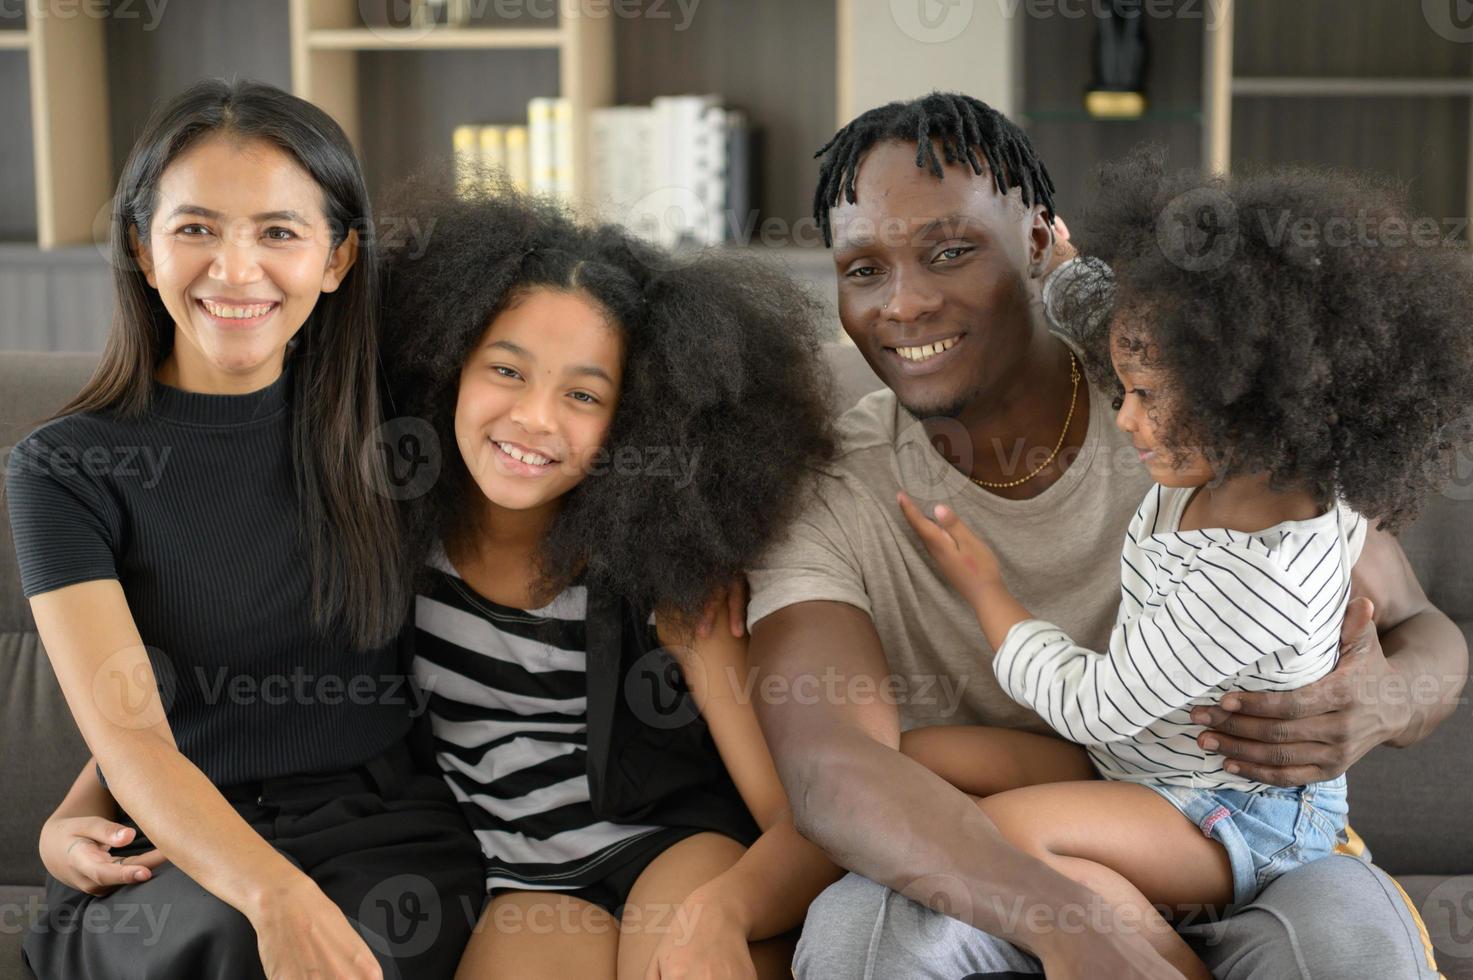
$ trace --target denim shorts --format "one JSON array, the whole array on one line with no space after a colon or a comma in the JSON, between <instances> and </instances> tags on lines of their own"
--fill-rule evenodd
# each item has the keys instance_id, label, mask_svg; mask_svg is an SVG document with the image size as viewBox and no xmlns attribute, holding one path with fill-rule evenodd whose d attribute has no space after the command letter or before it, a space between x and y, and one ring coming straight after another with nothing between
<instances>
[{"instance_id":1,"label":"denim shorts","mask_svg":"<svg viewBox=\"0 0 1473 980\"><path fill-rule=\"evenodd\" d=\"M1228 852L1233 878L1233 901L1229 914L1252 900L1271 880L1288 871L1331 854L1344 837L1348 811L1346 780L1344 774L1335 779L1294 788L1265 787L1252 792L1229 789L1206 790L1159 784L1145 784L1172 803L1207 836L1221 843Z\"/></svg>"}]
</instances>

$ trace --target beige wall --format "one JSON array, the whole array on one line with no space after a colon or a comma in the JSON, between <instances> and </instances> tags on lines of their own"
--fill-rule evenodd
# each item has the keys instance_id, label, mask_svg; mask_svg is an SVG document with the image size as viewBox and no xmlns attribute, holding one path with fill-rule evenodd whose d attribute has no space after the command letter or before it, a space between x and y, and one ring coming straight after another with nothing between
<instances>
[{"instance_id":1,"label":"beige wall","mask_svg":"<svg viewBox=\"0 0 1473 980\"><path fill-rule=\"evenodd\" d=\"M1017 21L1008 14L1020 5L1013 0L838 0L838 108L840 125L869 108L894 100L914 97L935 89L961 91L981 99L1008 115L1014 112L1017 89L1015 65Z\"/></svg>"}]
</instances>

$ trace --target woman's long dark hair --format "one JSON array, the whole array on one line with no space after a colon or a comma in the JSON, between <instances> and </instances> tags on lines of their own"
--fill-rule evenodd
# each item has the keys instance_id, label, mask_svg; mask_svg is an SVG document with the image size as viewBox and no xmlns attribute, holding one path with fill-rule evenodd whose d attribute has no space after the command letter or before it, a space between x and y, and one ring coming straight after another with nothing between
<instances>
[{"instance_id":1,"label":"woman's long dark hair","mask_svg":"<svg viewBox=\"0 0 1473 980\"><path fill-rule=\"evenodd\" d=\"M360 650L382 645L399 630L409 597L402 573L403 537L395 503L384 491L376 453L364 451L382 420L378 351L380 293L378 259L368 193L360 164L343 130L322 110L273 86L255 82L211 79L196 83L153 113L123 167L112 209L110 252L117 305L101 361L90 381L57 415L106 411L132 418L148 408L154 371L173 348L174 325L157 292L148 284L130 248L130 230L147 243L161 177L170 163L201 140L216 134L271 143L297 161L320 186L333 249L354 229L359 237L357 261L337 291L322 295L286 355L295 366L292 450L302 528L311 571L313 616L321 630L341 629Z\"/></svg>"}]
</instances>

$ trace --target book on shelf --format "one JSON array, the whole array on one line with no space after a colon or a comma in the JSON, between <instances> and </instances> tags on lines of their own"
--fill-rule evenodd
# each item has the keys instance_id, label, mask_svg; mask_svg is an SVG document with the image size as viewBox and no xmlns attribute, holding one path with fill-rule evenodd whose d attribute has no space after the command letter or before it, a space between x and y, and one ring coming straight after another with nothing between
<instances>
[{"instance_id":1,"label":"book on shelf","mask_svg":"<svg viewBox=\"0 0 1473 980\"><path fill-rule=\"evenodd\" d=\"M506 172L507 168L506 139L506 127L497 125L485 125L479 127L479 136L478 140L480 164L489 170Z\"/></svg>"},{"instance_id":2,"label":"book on shelf","mask_svg":"<svg viewBox=\"0 0 1473 980\"><path fill-rule=\"evenodd\" d=\"M523 125L505 127L505 146L507 175L515 188L524 193L530 190L529 136L527 126Z\"/></svg>"},{"instance_id":3,"label":"book on shelf","mask_svg":"<svg viewBox=\"0 0 1473 980\"><path fill-rule=\"evenodd\" d=\"M482 192L494 192L498 180L506 178L518 191L529 191L528 128L520 125L485 125L467 124L455 127L452 138L457 190L463 196L470 197Z\"/></svg>"},{"instance_id":4,"label":"book on shelf","mask_svg":"<svg viewBox=\"0 0 1473 980\"><path fill-rule=\"evenodd\" d=\"M574 177L572 140L573 134L572 110L568 100L560 98L538 97L530 100L528 106L528 132L530 171L530 188L533 193L566 199L571 197Z\"/></svg>"},{"instance_id":5,"label":"book on shelf","mask_svg":"<svg viewBox=\"0 0 1473 980\"><path fill-rule=\"evenodd\" d=\"M757 219L753 160L754 150L753 146L754 136L747 114L739 110L728 110L725 115L726 195L725 213L726 217L723 240L748 243L755 229Z\"/></svg>"},{"instance_id":6,"label":"book on shelf","mask_svg":"<svg viewBox=\"0 0 1473 980\"><path fill-rule=\"evenodd\" d=\"M471 196L476 193L478 180L477 168L479 164L480 154L478 133L479 127L472 125L461 125L454 128L452 135L453 163L455 170L456 191L463 197Z\"/></svg>"},{"instance_id":7,"label":"book on shelf","mask_svg":"<svg viewBox=\"0 0 1473 980\"><path fill-rule=\"evenodd\" d=\"M718 95L657 96L650 104L593 108L588 117L588 201L602 220L617 223L664 247L705 246L748 239L755 226L755 129L745 112L724 106ZM528 101L526 126L467 124L454 129L455 156L466 173L472 160L487 172L502 172L520 190L572 201L577 165L573 153L575 120L569 100L539 96ZM464 172L459 187L467 195L481 191Z\"/></svg>"},{"instance_id":8,"label":"book on shelf","mask_svg":"<svg viewBox=\"0 0 1473 980\"><path fill-rule=\"evenodd\" d=\"M476 0L407 0L408 25L411 29L424 30L439 26L454 28L469 26L471 19L472 7ZM387 0L386 7L389 11L385 18L391 23L403 20L401 4L404 0ZM370 5L360 2L360 10Z\"/></svg>"},{"instance_id":9,"label":"book on shelf","mask_svg":"<svg viewBox=\"0 0 1473 980\"><path fill-rule=\"evenodd\" d=\"M716 95L659 96L647 106L619 106L593 110L590 121L589 193L602 219L624 225L636 233L666 247L713 245L740 238L749 226L752 201L751 125L744 113L724 107Z\"/></svg>"}]
</instances>

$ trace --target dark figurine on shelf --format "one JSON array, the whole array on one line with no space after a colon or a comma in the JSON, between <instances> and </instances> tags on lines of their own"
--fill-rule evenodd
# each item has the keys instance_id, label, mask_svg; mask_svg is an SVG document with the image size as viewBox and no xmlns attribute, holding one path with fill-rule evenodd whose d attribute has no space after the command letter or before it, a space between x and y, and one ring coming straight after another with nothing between
<instances>
[{"instance_id":1,"label":"dark figurine on shelf","mask_svg":"<svg viewBox=\"0 0 1473 980\"><path fill-rule=\"evenodd\" d=\"M1094 44L1094 76L1085 97L1085 108L1093 116L1108 118L1134 118L1142 115L1146 109L1145 84L1148 61L1148 44L1145 25L1145 17L1140 0L1111 0L1108 13L1098 19Z\"/></svg>"}]
</instances>

